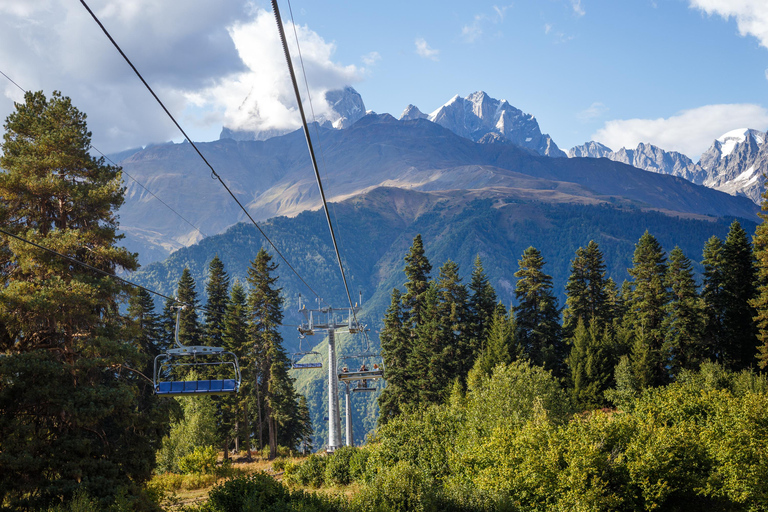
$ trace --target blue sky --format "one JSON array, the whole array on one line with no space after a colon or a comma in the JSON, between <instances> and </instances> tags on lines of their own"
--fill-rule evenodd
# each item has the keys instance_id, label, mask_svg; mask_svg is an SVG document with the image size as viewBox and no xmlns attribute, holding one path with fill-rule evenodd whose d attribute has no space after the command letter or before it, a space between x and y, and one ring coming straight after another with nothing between
<instances>
[{"instance_id":1,"label":"blue sky","mask_svg":"<svg viewBox=\"0 0 768 512\"><path fill-rule=\"evenodd\" d=\"M521 0L506 3L442 1L402 2L316 2L293 0L291 4L316 108L322 112L322 91L350 83L360 92L368 109L398 116L410 102L428 114L453 97L481 90L536 116L541 127L563 150L594 138L616 149L645 141L698 158L716 136L736 128L768 129L768 12L764 0ZM223 124L238 128L293 127L299 123L268 2L185 0L89 0L91 6L196 140L215 140ZM5 0L0 3L0 69L26 88L64 91L88 114L95 144L107 152L179 137L79 4L70 0ZM11 84L1 84L0 113L4 118L21 95ZM285 20L290 20L289 5L279 2ZM290 25L288 35L296 50Z\"/></svg>"}]
</instances>

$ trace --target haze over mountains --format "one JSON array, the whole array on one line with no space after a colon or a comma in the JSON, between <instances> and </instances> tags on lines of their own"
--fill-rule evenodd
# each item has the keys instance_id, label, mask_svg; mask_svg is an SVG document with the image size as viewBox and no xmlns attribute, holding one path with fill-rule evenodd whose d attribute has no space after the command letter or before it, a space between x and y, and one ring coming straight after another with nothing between
<instances>
[{"instance_id":1,"label":"haze over mountains","mask_svg":"<svg viewBox=\"0 0 768 512\"><path fill-rule=\"evenodd\" d=\"M366 113L362 99L351 87L325 96L336 113L319 121L316 141L328 200L337 202L383 186L427 191L472 190L473 197L504 189L544 202L590 203L623 199L644 208L685 215L730 216L755 220L758 208L753 202L694 184L706 182L726 187L745 172L728 179L745 165L765 166L764 147L757 131L740 142L732 137L712 147L721 157L707 160L710 174L705 174L682 155L669 153L646 144L637 150L613 152L594 144L582 150L580 155L610 158L557 158L565 155L548 135L542 133L534 117L481 91L464 98L455 97L428 116L410 105L398 120L387 114ZM210 172L188 144L163 144L131 152L120 162L124 170L187 219L183 221L135 182L127 179L127 199L120 211L120 224L130 248L139 251L144 263L162 259L172 251L222 231L246 217L221 187L210 179ZM291 216L321 206L302 130L271 137L262 133L235 133L223 130L221 140L198 145L256 221L282 215ZM655 173L636 169L643 165Z\"/></svg>"}]
</instances>

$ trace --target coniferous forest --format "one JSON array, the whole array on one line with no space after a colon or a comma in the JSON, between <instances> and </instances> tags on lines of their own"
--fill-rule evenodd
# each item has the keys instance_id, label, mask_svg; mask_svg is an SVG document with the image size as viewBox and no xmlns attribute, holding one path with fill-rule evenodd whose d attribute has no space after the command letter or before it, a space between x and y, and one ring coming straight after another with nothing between
<instances>
[{"instance_id":1,"label":"coniferous forest","mask_svg":"<svg viewBox=\"0 0 768 512\"><path fill-rule=\"evenodd\" d=\"M768 223L759 224L753 238L734 220L725 238L711 237L696 255L676 247L667 253L648 230L636 243L628 279L618 284L608 274L600 245L587 239L572 257L562 304L547 267L547 255L530 246L519 255L512 304L501 302L478 256L466 283L455 261L430 262L419 234L403 256L405 282L392 290L379 335L387 385L378 398L378 427L362 447L345 447L328 456L313 441L308 400L296 391L280 329L284 316L279 264L263 249L250 262L245 281L232 279L219 257L209 262L203 303L187 268L159 313L149 292L112 276L137 269L136 256L121 248L116 212L124 200L120 169L90 155L86 116L60 94L29 93L5 123L0 171L0 280L0 510L184 510L188 511L299 510L387 511L392 510L768 510L768 260ZM176 334L185 344L223 347L239 358L243 384L236 395L160 398L153 391L154 357L174 346ZM218 484L197 504L169 501L169 480L184 474ZM227 367L192 365L181 369L185 380L225 378ZM269 460L271 473L245 472L232 458Z\"/></svg>"}]
</instances>

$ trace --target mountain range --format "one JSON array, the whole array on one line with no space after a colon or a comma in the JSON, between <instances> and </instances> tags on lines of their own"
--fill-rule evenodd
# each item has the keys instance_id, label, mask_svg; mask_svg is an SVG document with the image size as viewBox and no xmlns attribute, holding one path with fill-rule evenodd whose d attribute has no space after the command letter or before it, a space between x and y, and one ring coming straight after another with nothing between
<instances>
[{"instance_id":1,"label":"mountain range","mask_svg":"<svg viewBox=\"0 0 768 512\"><path fill-rule=\"evenodd\" d=\"M756 220L757 207L753 202L701 186L680 177L642 171L618 161L602 158L552 158L562 153L547 134L542 134L535 119L503 101L494 100L483 93L476 93L463 100L456 97L425 118L415 107L408 108L399 121L389 115L368 113L349 126L343 127L346 122L325 124L312 130L329 201L339 201L381 186L428 191L447 190L480 190L498 187L513 188L546 201L594 201L596 196L628 199L645 208L696 215L729 216ZM210 179L210 172L188 144L168 143L125 153L119 163L134 180L126 180L126 201L120 212L120 223L129 248L138 252L143 263L159 260L176 250L222 231L246 217L219 184ZM226 138L198 146L257 222L279 215L294 216L303 211L322 206L307 152L302 130L262 140L237 140ZM351 87L339 95L338 122L358 112ZM154 196L161 198L170 208L165 208ZM742 155L738 144L732 154ZM627 164L639 162L635 154Z\"/></svg>"}]
</instances>

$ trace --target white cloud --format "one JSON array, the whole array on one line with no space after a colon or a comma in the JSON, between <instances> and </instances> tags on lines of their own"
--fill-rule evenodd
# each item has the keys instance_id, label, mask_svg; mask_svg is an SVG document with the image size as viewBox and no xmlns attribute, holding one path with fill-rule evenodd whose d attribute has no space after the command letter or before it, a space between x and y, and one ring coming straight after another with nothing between
<instances>
[{"instance_id":1,"label":"white cloud","mask_svg":"<svg viewBox=\"0 0 768 512\"><path fill-rule=\"evenodd\" d=\"M717 14L726 19L735 18L739 32L743 36L751 35L757 38L761 45L768 48L768 5L765 0L689 0L690 7L700 9L709 15Z\"/></svg>"},{"instance_id":2,"label":"white cloud","mask_svg":"<svg viewBox=\"0 0 768 512\"><path fill-rule=\"evenodd\" d=\"M577 114L578 119L585 122L594 120L604 116L609 110L607 106L600 102L593 102L590 106Z\"/></svg>"},{"instance_id":3,"label":"white cloud","mask_svg":"<svg viewBox=\"0 0 768 512\"><path fill-rule=\"evenodd\" d=\"M428 44L425 39L421 38L415 39L416 53L421 57L430 59L435 61L439 60L439 50L431 48Z\"/></svg>"},{"instance_id":4,"label":"white cloud","mask_svg":"<svg viewBox=\"0 0 768 512\"><path fill-rule=\"evenodd\" d=\"M378 52L374 51L364 55L363 55L361 59L362 59L363 63L369 66L376 64L380 59L381 61L381 56Z\"/></svg>"},{"instance_id":5,"label":"white cloud","mask_svg":"<svg viewBox=\"0 0 768 512\"><path fill-rule=\"evenodd\" d=\"M707 150L715 139L724 133L737 128L747 127L762 130L768 129L768 110L761 106L752 104L717 104L682 111L668 118L615 120L606 122L603 128L592 135L592 139L613 148L635 148L639 142L651 143L666 150L682 152L696 161L703 152Z\"/></svg>"},{"instance_id":6,"label":"white cloud","mask_svg":"<svg viewBox=\"0 0 768 512\"><path fill-rule=\"evenodd\" d=\"M575 15L578 17L580 17L585 15L585 11L581 4L581 0L571 0L571 4Z\"/></svg>"},{"instance_id":7,"label":"white cloud","mask_svg":"<svg viewBox=\"0 0 768 512\"><path fill-rule=\"evenodd\" d=\"M223 122L235 128L298 126L295 103L273 15L254 6L250 0L162 0L91 0L90 6L169 109L185 127L202 127L196 132L217 133ZM0 68L25 88L46 91L61 90L79 109L88 114L88 123L96 146L107 152L180 137L176 129L80 4L69 0L0 0ZM306 27L296 27L316 113L325 110L324 91L358 81L362 74L358 68L334 63L331 58L335 48ZM19 99L19 91L0 76L0 119L4 119ZM293 57L298 57L291 26L287 27ZM257 122L249 118L256 111L259 115Z\"/></svg>"},{"instance_id":8,"label":"white cloud","mask_svg":"<svg viewBox=\"0 0 768 512\"><path fill-rule=\"evenodd\" d=\"M552 25L548 23L544 25L544 31L545 35L548 35L552 29Z\"/></svg>"},{"instance_id":9,"label":"white cloud","mask_svg":"<svg viewBox=\"0 0 768 512\"><path fill-rule=\"evenodd\" d=\"M464 40L470 43L474 42L481 36L483 32L481 24L484 18L484 15L476 15L472 23L463 27L462 28L462 36Z\"/></svg>"}]
</instances>

